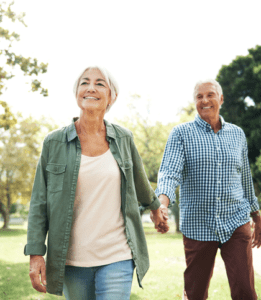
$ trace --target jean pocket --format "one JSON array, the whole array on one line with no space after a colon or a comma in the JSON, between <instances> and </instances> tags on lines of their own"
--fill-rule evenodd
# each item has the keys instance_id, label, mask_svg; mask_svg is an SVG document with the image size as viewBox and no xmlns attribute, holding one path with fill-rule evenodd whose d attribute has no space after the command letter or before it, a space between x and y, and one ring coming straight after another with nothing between
<instances>
[{"instance_id":1,"label":"jean pocket","mask_svg":"<svg viewBox=\"0 0 261 300\"><path fill-rule=\"evenodd\" d=\"M66 165L58 164L48 163L46 168L47 174L47 190L54 193L55 192L63 191L62 190L63 188L64 176L66 168Z\"/></svg>"}]
</instances>

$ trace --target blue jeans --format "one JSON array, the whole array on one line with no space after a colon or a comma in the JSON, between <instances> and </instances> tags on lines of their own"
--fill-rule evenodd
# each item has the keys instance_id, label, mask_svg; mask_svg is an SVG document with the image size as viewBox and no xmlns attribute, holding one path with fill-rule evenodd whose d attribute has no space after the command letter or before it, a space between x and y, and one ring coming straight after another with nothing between
<instances>
[{"instance_id":1,"label":"blue jeans","mask_svg":"<svg viewBox=\"0 0 261 300\"><path fill-rule=\"evenodd\" d=\"M130 300L131 286L133 277L134 263L132 259L96 267L85 267L65 266L65 274L63 291L67 300Z\"/></svg>"}]
</instances>

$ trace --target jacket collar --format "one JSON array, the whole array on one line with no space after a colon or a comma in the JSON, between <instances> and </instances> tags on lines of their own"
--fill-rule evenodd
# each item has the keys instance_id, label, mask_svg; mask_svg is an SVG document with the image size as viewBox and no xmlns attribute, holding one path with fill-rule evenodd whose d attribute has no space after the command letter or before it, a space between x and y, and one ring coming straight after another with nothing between
<instances>
[{"instance_id":1,"label":"jacket collar","mask_svg":"<svg viewBox=\"0 0 261 300\"><path fill-rule=\"evenodd\" d=\"M211 125L202 119L199 115L200 114L197 114L194 120L195 123L199 126L205 131L211 131ZM219 114L219 118L221 122L221 130L225 130L224 131L227 129L226 122L225 122L223 117L220 115Z\"/></svg>"},{"instance_id":2,"label":"jacket collar","mask_svg":"<svg viewBox=\"0 0 261 300\"><path fill-rule=\"evenodd\" d=\"M76 122L79 118L78 117L74 117L72 120L72 122L67 128L67 138L68 142L69 142L78 137L75 125L75 120ZM111 138L116 139L116 135L115 130L112 124L106 120L104 120L104 121L106 128L106 138Z\"/></svg>"}]
</instances>

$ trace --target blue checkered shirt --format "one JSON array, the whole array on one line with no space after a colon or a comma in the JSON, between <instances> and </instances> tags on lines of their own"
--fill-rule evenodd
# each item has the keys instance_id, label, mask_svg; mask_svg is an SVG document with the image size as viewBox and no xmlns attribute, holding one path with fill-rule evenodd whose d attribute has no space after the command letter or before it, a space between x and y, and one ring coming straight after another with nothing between
<instances>
[{"instance_id":1,"label":"blue checkered shirt","mask_svg":"<svg viewBox=\"0 0 261 300\"><path fill-rule=\"evenodd\" d=\"M229 240L236 228L250 221L250 212L258 211L259 207L254 191L248 159L248 154L246 138L242 129L235 125L228 123L220 116L222 128L215 134L210 125L197 115L194 121L181 124L173 128L168 139L158 176L158 185L156 191L157 196L164 194L170 199L173 205L175 201L175 190L180 184L180 196L179 200L180 214L180 229L185 236L192 239L202 241L217 241L223 243Z\"/></svg>"}]
</instances>

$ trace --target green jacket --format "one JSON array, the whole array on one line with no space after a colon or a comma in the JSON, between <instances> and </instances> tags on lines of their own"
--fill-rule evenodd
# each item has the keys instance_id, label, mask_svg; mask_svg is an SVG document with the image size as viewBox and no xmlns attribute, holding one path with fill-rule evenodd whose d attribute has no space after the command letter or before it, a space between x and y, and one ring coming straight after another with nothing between
<instances>
[{"instance_id":1,"label":"green jacket","mask_svg":"<svg viewBox=\"0 0 261 300\"><path fill-rule=\"evenodd\" d=\"M29 211L27 242L24 251L25 255L45 255L46 251L45 239L48 233L46 266L47 272L47 292L58 295L62 295L66 258L72 221L74 201L81 158L81 145L73 122L72 124L52 132L45 138L41 155L37 167ZM125 224L127 241L131 249L136 269L139 286L149 267L149 261L147 247L139 211L138 200L144 207L155 210L159 207L160 203L149 183L144 170L142 162L134 143L132 134L129 130L105 121L106 129L106 137L111 151L121 171L121 207Z\"/></svg>"}]
</instances>

